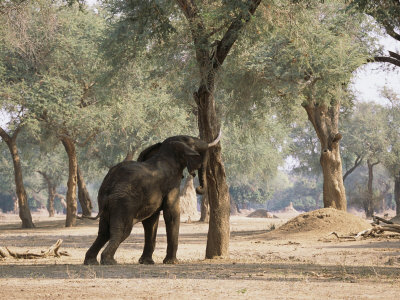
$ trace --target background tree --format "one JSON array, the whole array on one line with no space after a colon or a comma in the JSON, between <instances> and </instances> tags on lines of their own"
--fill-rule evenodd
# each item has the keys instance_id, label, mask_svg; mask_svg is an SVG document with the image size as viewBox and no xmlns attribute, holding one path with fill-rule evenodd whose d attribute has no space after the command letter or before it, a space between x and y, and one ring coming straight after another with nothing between
<instances>
[{"instance_id":1,"label":"background tree","mask_svg":"<svg viewBox=\"0 0 400 300\"><path fill-rule=\"evenodd\" d=\"M352 72L365 62L370 55L369 39L364 28L369 24L362 15L356 15L351 18L344 12L343 7L335 1L329 1L329 5L316 1L294 4L290 1L284 1L267 17L273 20L264 35L265 38L250 51L253 57L251 68L256 72L282 100L286 99L293 104L293 100L300 102L307 113L308 118L317 134L321 148L320 161L324 175L323 195L324 207L334 207L339 209L346 210L346 200L343 182L339 142L342 136L339 132L338 124L341 107L348 105L350 98L347 92L346 87L352 76Z\"/></svg>"},{"instance_id":2,"label":"background tree","mask_svg":"<svg viewBox=\"0 0 400 300\"><path fill-rule=\"evenodd\" d=\"M394 200L396 204L396 215L399 216L400 214L400 125L400 99L398 95L388 88L384 88L381 95L390 101L389 107L385 109L386 114L385 119L387 126L386 138L388 145L389 152L386 157L386 159L383 163L390 173L394 180Z\"/></svg>"}]
</instances>

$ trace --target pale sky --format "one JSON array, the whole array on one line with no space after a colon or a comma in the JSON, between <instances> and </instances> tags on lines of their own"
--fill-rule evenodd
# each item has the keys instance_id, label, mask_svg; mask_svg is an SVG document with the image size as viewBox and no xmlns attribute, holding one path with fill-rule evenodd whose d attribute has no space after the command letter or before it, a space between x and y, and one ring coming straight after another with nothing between
<instances>
[{"instance_id":1,"label":"pale sky","mask_svg":"<svg viewBox=\"0 0 400 300\"><path fill-rule=\"evenodd\" d=\"M370 63L358 69L358 71L353 79L353 84L352 86L358 100L367 102L374 101L383 104L388 103L379 95L382 88L386 85L392 89L400 95L400 68L390 64L376 63ZM379 41L387 52L389 50L400 53L399 42L389 37L385 37ZM388 68L383 69L384 65ZM388 55L386 51L385 54Z\"/></svg>"}]
</instances>

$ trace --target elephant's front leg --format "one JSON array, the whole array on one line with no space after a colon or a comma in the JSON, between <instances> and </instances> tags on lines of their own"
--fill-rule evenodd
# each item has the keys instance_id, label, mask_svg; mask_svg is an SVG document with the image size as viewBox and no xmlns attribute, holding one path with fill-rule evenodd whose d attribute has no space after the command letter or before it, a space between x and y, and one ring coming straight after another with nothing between
<instances>
[{"instance_id":1,"label":"elephant's front leg","mask_svg":"<svg viewBox=\"0 0 400 300\"><path fill-rule=\"evenodd\" d=\"M145 240L144 245L143 253L139 260L140 265L141 264L154 264L152 257L155 247L156 241L156 237L158 225L160 212L158 211L150 217L142 222L144 229Z\"/></svg>"},{"instance_id":2,"label":"elephant's front leg","mask_svg":"<svg viewBox=\"0 0 400 300\"><path fill-rule=\"evenodd\" d=\"M163 212L164 220L166 225L167 241L167 253L163 263L168 264L174 264L178 263L176 256L178 245L178 240L180 220L179 194L179 187L170 191L164 203L163 208Z\"/></svg>"}]
</instances>

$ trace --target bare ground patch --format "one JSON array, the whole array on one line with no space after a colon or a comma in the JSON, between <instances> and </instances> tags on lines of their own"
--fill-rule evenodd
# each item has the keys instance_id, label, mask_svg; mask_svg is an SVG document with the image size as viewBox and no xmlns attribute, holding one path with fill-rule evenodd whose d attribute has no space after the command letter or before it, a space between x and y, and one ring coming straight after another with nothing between
<instances>
[{"instance_id":1,"label":"bare ground patch","mask_svg":"<svg viewBox=\"0 0 400 300\"><path fill-rule=\"evenodd\" d=\"M319 241L322 234L292 236L283 232L271 237L270 229L281 225L287 220L235 216L231 218L230 259L216 260L204 260L208 224L193 222L189 224L182 222L178 255L180 265L162 265L166 249L166 238L164 225L161 221L154 258L157 265L149 266L137 264L143 245L143 232L141 224L135 225L131 235L121 246L116 255L119 266L82 266L84 254L97 235L97 222L80 220L76 228L65 228L62 217L50 219L43 217L36 221L37 228L33 230L21 230L17 222L0 221L0 246L7 246L16 251L38 251L46 249L60 238L64 241L60 250L68 251L70 257L34 259L5 259L0 262L0 298L25 299L66 299L79 297L83 299L205 299L209 298L258 299L360 299L378 298L397 299L400 292L400 239L374 239L346 242L335 240L328 242Z\"/></svg>"}]
</instances>

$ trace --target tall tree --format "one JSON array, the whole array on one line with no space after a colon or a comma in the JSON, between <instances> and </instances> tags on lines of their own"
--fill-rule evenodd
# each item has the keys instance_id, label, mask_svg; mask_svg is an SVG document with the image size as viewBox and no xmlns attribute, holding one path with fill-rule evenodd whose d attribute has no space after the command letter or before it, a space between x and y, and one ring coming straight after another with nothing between
<instances>
[{"instance_id":1,"label":"tall tree","mask_svg":"<svg viewBox=\"0 0 400 300\"><path fill-rule=\"evenodd\" d=\"M241 30L251 18L260 3L260 0L238 1L204 2L177 0L178 5L187 23L183 24L181 16L172 2L160 1L128 1L107 1L115 14L122 17L118 27L119 37L132 36L137 43L136 48L140 45L147 47L155 45L155 40L164 40L169 33L177 31L178 26L173 26L174 21L179 23L179 27L186 36L191 35L191 41L185 39L185 43L193 43L196 63L201 81L193 95L196 104L200 137L207 142L215 139L222 127L216 109L216 105L214 96L216 76L232 47L240 35ZM229 199L225 171L221 156L221 147L218 145L210 151L207 173L208 187L207 191L210 204L210 223L207 242L206 257L228 256L229 232ZM131 59L135 53L135 48L128 51ZM119 57L127 57L123 54ZM183 54L180 58L185 59Z\"/></svg>"},{"instance_id":2,"label":"tall tree","mask_svg":"<svg viewBox=\"0 0 400 300\"><path fill-rule=\"evenodd\" d=\"M338 127L341 108L349 104L350 99L346 87L350 80L353 72L370 56L369 52L368 35L359 27L369 23L360 14L351 18L343 11L343 7L335 1L329 1L329 5L323 4L319 1L310 1L293 4L292 1L284 1L267 17L272 21L266 29L263 45L254 47L253 55L254 61L251 67L265 80L280 99L295 100L301 102L316 133L320 144L320 163L322 167L324 180L323 189L323 195L324 207L332 207L346 211L346 199L343 181L339 143L342 137Z\"/></svg>"},{"instance_id":3,"label":"tall tree","mask_svg":"<svg viewBox=\"0 0 400 300\"><path fill-rule=\"evenodd\" d=\"M7 133L4 129L0 127L0 136L7 145L9 149L13 162L16 191L17 199L18 197L19 216L22 222L22 228L33 228L34 226L28 204L27 196L23 180L21 161L16 142L17 137L22 127L22 124L18 124L15 130L11 133Z\"/></svg>"},{"instance_id":4,"label":"tall tree","mask_svg":"<svg viewBox=\"0 0 400 300\"><path fill-rule=\"evenodd\" d=\"M388 128L386 138L389 145L390 150L387 156L385 161L383 162L386 167L391 175L394 179L394 200L396 204L396 215L399 216L400 214L400 125L400 97L394 92L390 89L386 87L382 92L382 96L389 100L390 104L386 111L386 115L385 119Z\"/></svg>"},{"instance_id":5,"label":"tall tree","mask_svg":"<svg viewBox=\"0 0 400 300\"><path fill-rule=\"evenodd\" d=\"M374 175L374 167L387 161L389 153L390 145L387 138L388 132L387 116L384 107L376 104L368 103L358 103L355 107L353 114L343 123L345 129L346 137L342 148L349 157L352 153L359 157L365 157L368 175L364 193L363 206L367 217L372 217L375 205L374 202L375 201L373 185Z\"/></svg>"}]
</instances>

